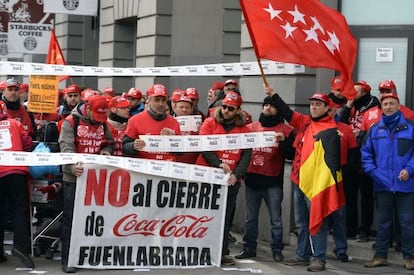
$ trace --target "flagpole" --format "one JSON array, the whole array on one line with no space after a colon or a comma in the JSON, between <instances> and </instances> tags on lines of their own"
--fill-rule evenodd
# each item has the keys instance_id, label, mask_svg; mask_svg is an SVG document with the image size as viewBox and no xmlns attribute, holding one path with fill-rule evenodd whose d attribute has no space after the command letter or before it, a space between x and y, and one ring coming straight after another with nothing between
<instances>
[{"instance_id":1,"label":"flagpole","mask_svg":"<svg viewBox=\"0 0 414 275\"><path fill-rule=\"evenodd\" d=\"M260 71L265 87L269 87L269 85L265 74L264 73L264 72L261 62L260 58L257 57L257 61L259 66Z\"/></svg>"}]
</instances>

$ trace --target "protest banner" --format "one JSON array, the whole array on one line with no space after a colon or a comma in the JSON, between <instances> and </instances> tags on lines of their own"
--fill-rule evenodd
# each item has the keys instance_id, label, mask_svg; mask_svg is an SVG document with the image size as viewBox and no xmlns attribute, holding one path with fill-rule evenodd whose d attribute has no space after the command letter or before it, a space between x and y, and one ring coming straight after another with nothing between
<instances>
[{"instance_id":1,"label":"protest banner","mask_svg":"<svg viewBox=\"0 0 414 275\"><path fill-rule=\"evenodd\" d=\"M30 91L28 101L28 111L32 112L41 113L56 113L57 104L58 102L58 76L49 76L41 75L43 76L35 75L30 75Z\"/></svg>"},{"instance_id":2,"label":"protest banner","mask_svg":"<svg viewBox=\"0 0 414 275\"><path fill-rule=\"evenodd\" d=\"M147 175L114 167L91 164L85 164L82 176L78 177L69 258L69 265L81 268L112 269L129 269L146 267L155 268L198 268L216 266L220 266L227 189L226 185L213 184L172 179L153 175Z\"/></svg>"}]
</instances>

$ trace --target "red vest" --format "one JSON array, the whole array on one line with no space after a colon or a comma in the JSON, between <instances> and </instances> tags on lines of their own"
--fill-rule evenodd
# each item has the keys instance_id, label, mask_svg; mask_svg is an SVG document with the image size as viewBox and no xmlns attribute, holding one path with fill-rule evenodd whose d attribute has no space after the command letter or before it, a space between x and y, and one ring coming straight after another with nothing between
<instances>
[{"instance_id":1,"label":"red vest","mask_svg":"<svg viewBox=\"0 0 414 275\"><path fill-rule=\"evenodd\" d=\"M280 175L283 167L284 161L283 152L277 147L266 147L264 148L254 148L252 152L252 156L250 164L247 171L249 173L253 173L268 176L276 176ZM282 132L287 138L293 130L293 128L283 123L280 123L272 127L263 127L260 122L254 122L248 126L252 132L271 131L278 132Z\"/></svg>"},{"instance_id":2,"label":"red vest","mask_svg":"<svg viewBox=\"0 0 414 275\"><path fill-rule=\"evenodd\" d=\"M76 131L75 142L76 152L78 153L95 154L99 154L101 150L103 144L106 140L105 135L105 127L101 124L94 125L86 123L80 118L79 123ZM75 122L72 114L65 118L70 122L72 126L75 126Z\"/></svg>"},{"instance_id":3,"label":"red vest","mask_svg":"<svg viewBox=\"0 0 414 275\"><path fill-rule=\"evenodd\" d=\"M32 121L24 105L20 104L20 108L17 110L12 110L7 108L6 104L2 101L0 101L1 108L6 111L8 117L16 120L22 123L24 130L26 130L31 137L35 136L34 135L34 130Z\"/></svg>"}]
</instances>

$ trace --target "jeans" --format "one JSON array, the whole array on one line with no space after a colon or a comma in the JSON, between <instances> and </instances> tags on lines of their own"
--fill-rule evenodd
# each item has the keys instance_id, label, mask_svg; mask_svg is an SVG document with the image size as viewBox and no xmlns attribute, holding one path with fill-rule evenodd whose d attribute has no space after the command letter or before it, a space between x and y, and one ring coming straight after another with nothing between
<instances>
[{"instance_id":1,"label":"jeans","mask_svg":"<svg viewBox=\"0 0 414 275\"><path fill-rule=\"evenodd\" d=\"M67 266L68 262L69 251L72 225L73 215L74 204L76 188L76 184L74 183L63 181L63 211L61 231L62 258L61 261L63 265Z\"/></svg>"},{"instance_id":2,"label":"jeans","mask_svg":"<svg viewBox=\"0 0 414 275\"><path fill-rule=\"evenodd\" d=\"M347 253L347 239L346 218L346 207L344 206L335 211L330 216L332 219L333 224L332 225L333 233L333 237L335 244L334 254L337 256L341 253Z\"/></svg>"},{"instance_id":3,"label":"jeans","mask_svg":"<svg viewBox=\"0 0 414 275\"><path fill-rule=\"evenodd\" d=\"M301 260L309 260L311 254L309 234L309 210L306 197L300 189L298 185L293 183L294 193L294 209L295 223L298 233L298 240L296 252L296 257Z\"/></svg>"},{"instance_id":4,"label":"jeans","mask_svg":"<svg viewBox=\"0 0 414 275\"><path fill-rule=\"evenodd\" d=\"M378 229L375 250L375 256L385 258L388 256L388 250L392 232L392 226L394 207L395 206L401 230L401 251L404 259L410 259L414 258L414 192L408 193L394 192L396 193L383 191L384 192L377 192L377 209Z\"/></svg>"},{"instance_id":5,"label":"jeans","mask_svg":"<svg viewBox=\"0 0 414 275\"><path fill-rule=\"evenodd\" d=\"M228 187L227 200L225 218L224 232L222 248L222 255L229 255L230 253L228 236L232 225L235 208L238 192L240 187L240 183L236 183L235 185L229 186Z\"/></svg>"},{"instance_id":6,"label":"jeans","mask_svg":"<svg viewBox=\"0 0 414 275\"><path fill-rule=\"evenodd\" d=\"M9 210L12 211L11 217L13 218L13 232L14 230L13 241L14 247L25 254L30 254L31 250L30 213L29 212L30 207L29 204L29 188L27 182L27 176L22 174L10 174L0 178L0 255L4 254L3 244L4 240L4 224L6 215L4 206L7 199L9 203Z\"/></svg>"},{"instance_id":7,"label":"jeans","mask_svg":"<svg viewBox=\"0 0 414 275\"><path fill-rule=\"evenodd\" d=\"M265 201L270 216L271 232L271 243L270 243L273 254L282 252L283 246L283 230L281 216L281 205L283 198L283 189L280 187L274 187L259 189L250 188L250 187L246 185L245 194L246 208L245 232L243 238L245 251L254 253L256 252L258 233L258 220L262 199Z\"/></svg>"}]
</instances>

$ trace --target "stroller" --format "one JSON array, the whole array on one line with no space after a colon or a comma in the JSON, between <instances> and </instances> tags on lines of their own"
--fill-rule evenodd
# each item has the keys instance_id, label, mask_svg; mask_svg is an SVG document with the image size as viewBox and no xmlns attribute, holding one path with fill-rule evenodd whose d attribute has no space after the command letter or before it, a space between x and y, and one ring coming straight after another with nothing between
<instances>
[{"instance_id":1,"label":"stroller","mask_svg":"<svg viewBox=\"0 0 414 275\"><path fill-rule=\"evenodd\" d=\"M62 174L59 166L44 166L30 167L30 172L33 178L31 179L32 187L32 205L37 209L36 218L38 219L36 231L33 235L33 254L36 258L44 254L47 259L53 259L54 254L57 252L59 245L59 240L63 207L62 178ZM38 142L34 152L38 148L46 148L51 152L59 152L57 124L54 122L46 122L39 131L39 140L43 142Z\"/></svg>"}]
</instances>

